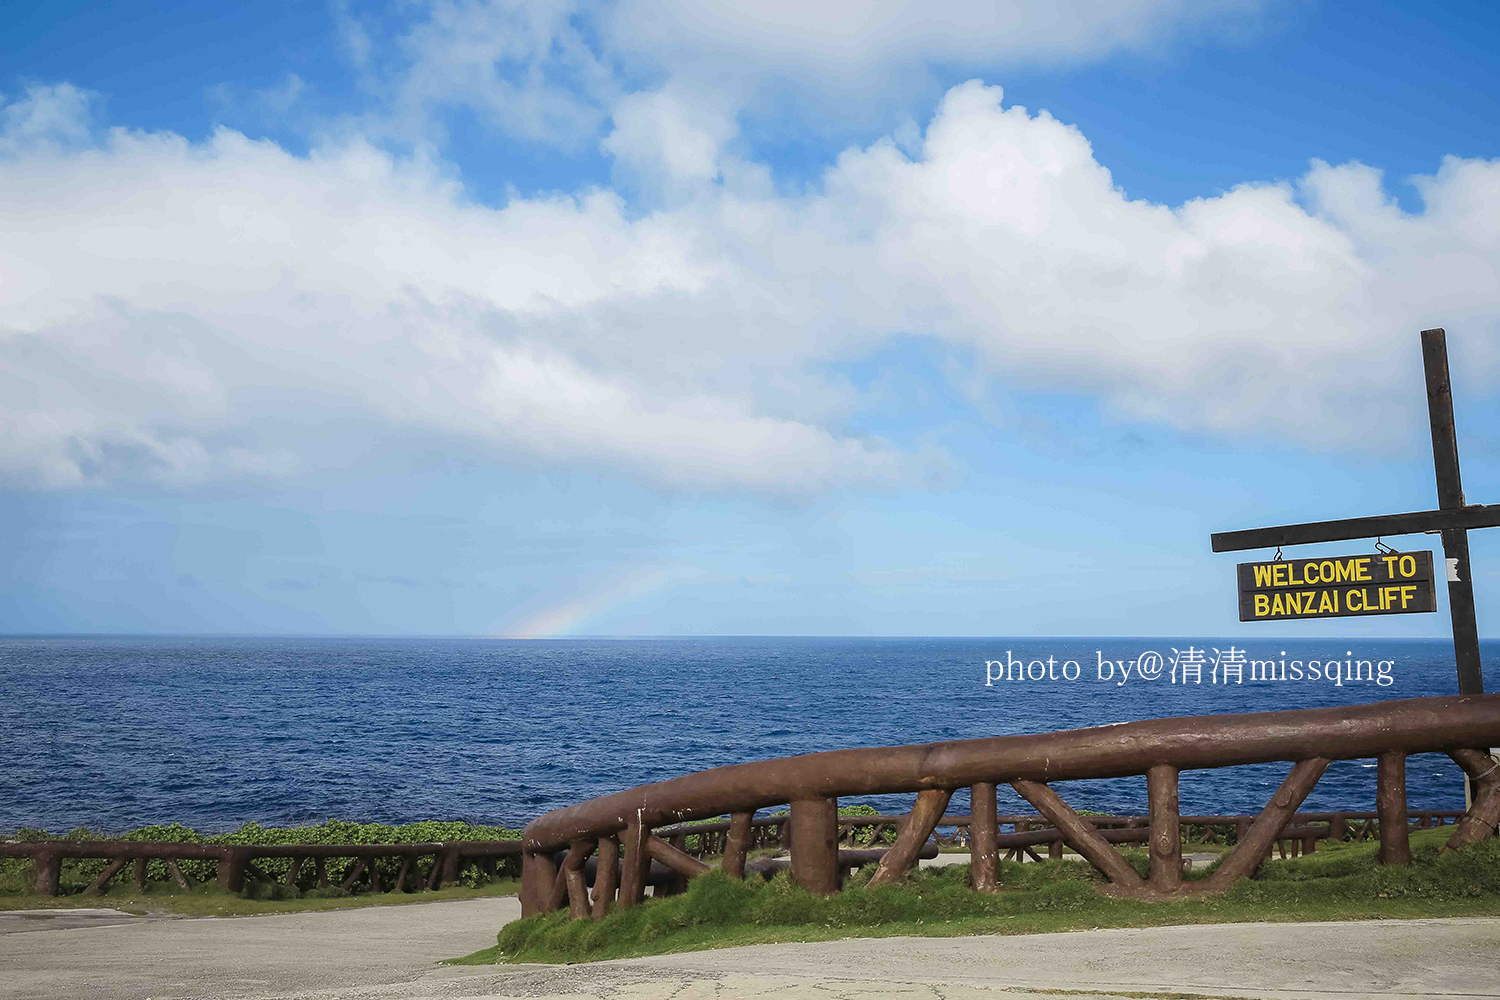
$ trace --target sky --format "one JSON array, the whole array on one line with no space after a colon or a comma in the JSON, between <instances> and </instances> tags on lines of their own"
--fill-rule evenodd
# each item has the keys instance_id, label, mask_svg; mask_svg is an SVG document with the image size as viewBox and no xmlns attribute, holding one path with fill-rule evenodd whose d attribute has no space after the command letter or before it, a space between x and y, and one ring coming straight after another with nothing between
<instances>
[{"instance_id":1,"label":"sky","mask_svg":"<svg viewBox=\"0 0 1500 1000\"><path fill-rule=\"evenodd\" d=\"M1467 499L1500 503L1500 15L1492 5L1205 0L828 3L534 2L8 5L0 23L0 632L561 635L1447 635L1446 594L1437 614L1252 625L1237 622L1233 564L1271 553L1212 554L1211 531L1436 507L1417 332L1447 329ZM1471 533L1480 633L1500 636L1500 531ZM1373 551L1373 541L1291 549L1289 555ZM1438 547L1421 535L1388 541L1406 550Z\"/></svg>"}]
</instances>

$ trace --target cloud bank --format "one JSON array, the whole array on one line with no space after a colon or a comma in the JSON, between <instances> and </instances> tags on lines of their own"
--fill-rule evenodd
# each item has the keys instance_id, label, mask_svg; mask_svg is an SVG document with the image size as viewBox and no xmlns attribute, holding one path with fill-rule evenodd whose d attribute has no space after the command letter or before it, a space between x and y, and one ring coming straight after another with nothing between
<instances>
[{"instance_id":1,"label":"cloud bank","mask_svg":"<svg viewBox=\"0 0 1500 1000\"><path fill-rule=\"evenodd\" d=\"M347 129L303 154L223 128L199 143L174 134L101 129L87 95L68 85L35 86L4 104L0 170L0 473L13 484L65 487L147 478L176 483L291 475L413 433L534 461L601 465L668 488L796 493L917 481L943 458L855 431L865 400L830 371L902 339L923 338L971 358L980 381L1087 394L1126 418L1198 433L1267 436L1328 447L1363 441L1390 419L1389 391L1404 387L1413 332L1442 322L1465 331L1469 365L1493 365L1500 272L1500 162L1449 158L1417 183L1423 210L1403 213L1371 166L1314 164L1297 183L1252 184L1173 207L1130 199L1075 127L1003 102L1001 89L975 81L950 89L919 135L845 148L808 191L782 191L764 166L734 154L716 99L670 83L615 101L602 138L604 153L663 192L647 211L604 186L493 205L474 200L439 160L397 154ZM708 7L694 30L710 31L733 12Z\"/></svg>"}]
</instances>

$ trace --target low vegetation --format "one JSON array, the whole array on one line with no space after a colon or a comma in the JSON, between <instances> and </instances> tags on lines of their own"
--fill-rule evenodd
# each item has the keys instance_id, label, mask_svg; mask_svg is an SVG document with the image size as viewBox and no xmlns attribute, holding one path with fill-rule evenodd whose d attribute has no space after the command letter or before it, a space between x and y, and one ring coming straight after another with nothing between
<instances>
[{"instance_id":1,"label":"low vegetation","mask_svg":"<svg viewBox=\"0 0 1500 1000\"><path fill-rule=\"evenodd\" d=\"M188 891L173 884L162 861L147 863L145 891L136 888L129 868L115 876L99 897L80 893L108 864L98 859L69 859L62 864L59 898L30 893L31 860L0 858L0 909L105 905L130 912L165 911L202 915L221 915L333 908L507 894L517 891L518 858L502 859L493 880L472 863L459 870L459 885L432 892L350 892L339 888L354 861L344 858L329 858L326 867L330 886L317 887L314 865L305 864L294 886L284 884L291 862L285 858L261 858L254 863L265 879L249 877L241 893L229 894L217 889L215 861L183 859L177 863L185 876L196 884ZM24 828L8 839L23 841L123 840L213 844L388 844L519 839L518 830L458 822L427 821L397 826L330 820L322 824L297 827L265 827L252 822L224 834L206 835L180 824L146 826L115 835L82 828L60 835ZM381 859L378 870L384 887L394 884L400 861Z\"/></svg>"},{"instance_id":2,"label":"low vegetation","mask_svg":"<svg viewBox=\"0 0 1500 1000\"><path fill-rule=\"evenodd\" d=\"M497 945L460 962L576 962L762 943L908 935L940 936L1035 933L1093 928L1229 922L1500 915L1500 838L1442 856L1438 855L1452 829L1413 832L1414 864L1408 868L1378 866L1373 843L1324 844L1309 857L1267 862L1256 879L1242 880L1224 893L1168 903L1145 903L1112 898L1099 891L1099 878L1087 864L1071 861L1036 864L1002 863L1002 892L986 896L971 891L967 864L915 871L901 884L868 888L869 868L853 877L843 892L824 897L804 892L783 873L768 883L734 881L715 872L692 881L686 893L610 914L602 921L571 921L564 911L514 922L501 929ZM1127 852L1143 875L1148 863L1145 851ZM1189 873L1189 878L1205 878L1211 868Z\"/></svg>"}]
</instances>

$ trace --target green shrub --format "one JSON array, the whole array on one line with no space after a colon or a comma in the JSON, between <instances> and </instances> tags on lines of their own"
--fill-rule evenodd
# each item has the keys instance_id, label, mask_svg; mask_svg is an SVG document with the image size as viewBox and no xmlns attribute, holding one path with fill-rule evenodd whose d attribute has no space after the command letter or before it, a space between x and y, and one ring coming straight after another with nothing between
<instances>
[{"instance_id":1,"label":"green shrub","mask_svg":"<svg viewBox=\"0 0 1500 1000\"><path fill-rule=\"evenodd\" d=\"M138 827L116 836L82 827L60 836L32 828L19 828L13 839L31 842L59 840L117 840L270 846L286 844L387 844L520 839L520 830L451 821L425 821L402 825L356 823L343 820L329 820L322 824L296 827L265 827L253 821L225 834L207 835L177 823ZM62 866L59 882L64 893L80 891L104 870L109 863L101 859L67 859ZM24 892L29 885L30 859L0 859L0 892ZM184 859L177 863L184 875L198 883L217 878L217 861ZM293 862L288 858L258 858L253 863L273 884L283 882ZM348 877L354 859L328 858L326 864L327 877L335 888ZM384 888L394 884L401 860L384 858L377 862L377 872ZM473 888L488 882L489 878L474 864L466 863L459 872L460 882ZM309 859L302 865L294 889L316 889L316 867ZM519 857L498 858L497 875L501 879L519 877ZM157 884L171 881L163 862L154 860L147 863L146 879ZM408 886L416 887L416 876L425 872L425 862L409 868ZM132 874L127 866L110 885L128 883Z\"/></svg>"}]
</instances>

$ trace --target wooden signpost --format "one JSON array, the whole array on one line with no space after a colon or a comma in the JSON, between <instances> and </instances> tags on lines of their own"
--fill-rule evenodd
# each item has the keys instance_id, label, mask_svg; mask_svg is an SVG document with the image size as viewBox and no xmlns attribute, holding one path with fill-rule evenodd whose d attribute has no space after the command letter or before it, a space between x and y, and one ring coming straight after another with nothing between
<instances>
[{"instance_id":1,"label":"wooden signpost","mask_svg":"<svg viewBox=\"0 0 1500 1000\"><path fill-rule=\"evenodd\" d=\"M1242 564L1238 567L1241 621L1258 621L1435 611L1437 586L1430 552L1395 552L1382 546L1374 554L1291 560L1280 559L1281 546L1365 538L1384 537L1422 532L1441 533L1460 694L1484 693L1466 533L1469 529L1500 526L1500 505L1467 505L1462 491L1444 329L1422 331L1421 335L1439 508L1434 510L1217 533L1210 537L1214 552L1277 547L1277 558L1267 562Z\"/></svg>"}]
</instances>

